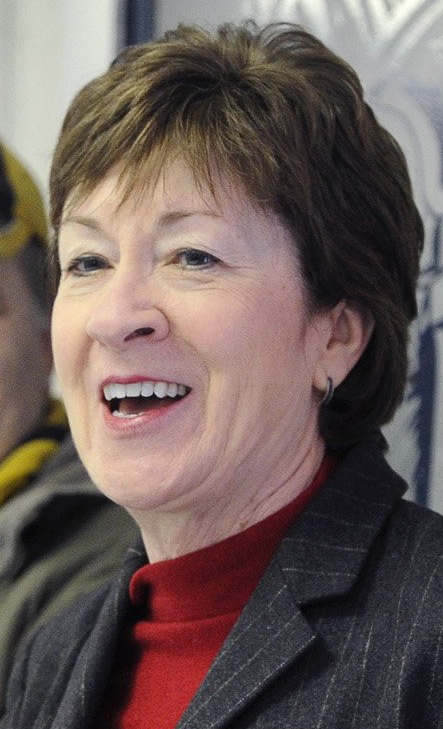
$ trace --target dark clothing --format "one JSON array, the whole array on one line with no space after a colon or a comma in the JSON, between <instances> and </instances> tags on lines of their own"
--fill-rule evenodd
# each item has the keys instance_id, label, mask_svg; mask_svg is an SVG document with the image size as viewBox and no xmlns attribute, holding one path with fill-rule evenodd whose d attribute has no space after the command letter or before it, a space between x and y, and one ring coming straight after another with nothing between
<instances>
[{"instance_id":1,"label":"dark clothing","mask_svg":"<svg viewBox=\"0 0 443 729\"><path fill-rule=\"evenodd\" d=\"M0 509L0 714L8 674L17 646L34 630L78 597L109 581L119 568L127 548L133 541L137 532L134 522L125 512L103 496L91 482L79 460L70 436L66 436L54 454L47 459L44 465L30 484L18 490Z\"/></svg>"},{"instance_id":2,"label":"dark clothing","mask_svg":"<svg viewBox=\"0 0 443 729\"><path fill-rule=\"evenodd\" d=\"M201 687L178 724L179 729L315 729L436 729L443 721L443 517L400 499L406 487L400 478L392 472L374 445L362 444L353 448L287 533L258 586L227 639ZM116 641L130 615L128 585L131 575L146 559L142 549L130 549L122 573L106 587L85 598L32 637L16 666L10 686L8 710L0 729L86 729L93 724L112 663Z\"/></svg>"}]
</instances>

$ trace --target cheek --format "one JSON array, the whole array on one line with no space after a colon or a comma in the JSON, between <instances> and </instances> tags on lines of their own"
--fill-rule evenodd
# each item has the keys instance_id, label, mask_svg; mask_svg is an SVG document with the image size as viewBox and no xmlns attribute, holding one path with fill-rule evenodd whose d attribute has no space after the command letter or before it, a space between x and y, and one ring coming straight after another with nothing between
<instances>
[{"instance_id":1,"label":"cheek","mask_svg":"<svg viewBox=\"0 0 443 729\"><path fill-rule=\"evenodd\" d=\"M234 381L233 392L248 385L248 391L263 392L263 386L271 393L277 381L291 384L295 374L304 364L305 347L303 318L300 314L303 304L297 299L289 302L286 296L282 300L272 292L261 291L249 296L227 297L216 304L208 300L197 316L195 309L182 318L181 335L194 349L197 355L204 360L211 376L221 375L223 383L226 378Z\"/></svg>"},{"instance_id":2,"label":"cheek","mask_svg":"<svg viewBox=\"0 0 443 729\"><path fill-rule=\"evenodd\" d=\"M62 334L63 330L61 325L62 319L59 311L59 307L55 304L53 309L51 325L51 340L54 359L54 364L59 380L61 374L63 358L63 354L66 353L66 346L63 346L63 339ZM69 340L66 343L67 346L69 344Z\"/></svg>"},{"instance_id":3,"label":"cheek","mask_svg":"<svg viewBox=\"0 0 443 729\"><path fill-rule=\"evenodd\" d=\"M79 313L74 311L56 299L53 309L51 327L51 337L55 368L57 377L60 382L68 381L75 371L75 365L78 355L81 326Z\"/></svg>"}]
</instances>

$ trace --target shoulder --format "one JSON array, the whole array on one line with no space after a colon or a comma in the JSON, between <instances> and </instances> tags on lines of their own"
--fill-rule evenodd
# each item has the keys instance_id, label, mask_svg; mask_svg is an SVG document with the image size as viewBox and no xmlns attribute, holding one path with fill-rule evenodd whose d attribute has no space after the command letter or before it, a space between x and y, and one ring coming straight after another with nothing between
<instances>
[{"instance_id":1,"label":"shoulder","mask_svg":"<svg viewBox=\"0 0 443 729\"><path fill-rule=\"evenodd\" d=\"M79 595L52 618L36 630L33 636L28 642L24 651L27 656L31 655L35 658L40 654L44 655L51 660L50 656L55 654L56 660L61 661L67 652L75 651L75 646L84 641L94 628L99 624L105 633L108 626L115 627L119 622L120 618L124 615L129 604L129 583L133 573L147 560L140 540L127 550L120 569L111 579L84 594Z\"/></svg>"},{"instance_id":2,"label":"shoulder","mask_svg":"<svg viewBox=\"0 0 443 729\"><path fill-rule=\"evenodd\" d=\"M407 485L390 467L378 449L368 444L361 444L350 451L291 528L281 546L279 559L302 601L325 599L328 595L351 594L356 590L366 588L381 595L395 589L409 592L423 585L426 575L435 574L435 589L440 589L439 574L443 567L443 516L402 499Z\"/></svg>"},{"instance_id":3,"label":"shoulder","mask_svg":"<svg viewBox=\"0 0 443 729\"><path fill-rule=\"evenodd\" d=\"M53 659L59 662L65 658L67 653L84 641L96 624L99 615L103 607L110 598L115 588L114 580L110 580L107 584L101 586L88 593L78 597L44 625L37 629L25 647L24 655L33 657L34 661L40 657L45 662L51 663Z\"/></svg>"},{"instance_id":4,"label":"shoulder","mask_svg":"<svg viewBox=\"0 0 443 729\"><path fill-rule=\"evenodd\" d=\"M401 500L392 511L378 537L374 546L375 556L383 560L383 563L404 586L405 593L424 589L429 594L435 594L436 589L443 596L443 516L423 507L411 502Z\"/></svg>"},{"instance_id":5,"label":"shoulder","mask_svg":"<svg viewBox=\"0 0 443 729\"><path fill-rule=\"evenodd\" d=\"M358 556L340 556L350 574L350 595L359 595L361 610L387 624L390 620L398 635L403 631L408 637L410 648L415 643L423 647L428 634L430 643L441 633L443 622L443 516L417 504L404 499L406 484L391 468L379 452L365 446L354 451L337 470L335 477L327 486L332 493L324 495L323 510L347 522L340 527L338 523L329 532L339 533L340 548L353 548ZM339 511L332 512L339 505Z\"/></svg>"},{"instance_id":6,"label":"shoulder","mask_svg":"<svg viewBox=\"0 0 443 729\"><path fill-rule=\"evenodd\" d=\"M128 585L132 574L147 557L138 545L128 550L123 566L119 574L105 585L77 599L50 621L35 631L20 650L12 671L8 687L5 720L1 727L28 728L36 715L40 717L43 726L51 726L44 723L43 718L53 716L62 702L68 688L77 696L81 693L85 673L96 678L97 685L105 679L112 660L114 648L129 606Z\"/></svg>"},{"instance_id":7,"label":"shoulder","mask_svg":"<svg viewBox=\"0 0 443 729\"><path fill-rule=\"evenodd\" d=\"M401 524L408 533L414 534L426 543L431 539L431 543L443 541L443 516L427 507L420 505L414 502L402 499L398 504L392 515L392 523L388 525L393 529L397 529Z\"/></svg>"},{"instance_id":8,"label":"shoulder","mask_svg":"<svg viewBox=\"0 0 443 729\"><path fill-rule=\"evenodd\" d=\"M64 610L55 618L39 629L27 640L19 651L10 677L6 699L5 715L0 727L24 727L32 725L33 717L37 715L43 703L51 702L53 707L57 707L69 682L69 677L81 651L95 627L103 605L109 598L110 584L80 598L72 605Z\"/></svg>"},{"instance_id":9,"label":"shoulder","mask_svg":"<svg viewBox=\"0 0 443 729\"><path fill-rule=\"evenodd\" d=\"M443 567L443 516L404 498L407 486L401 477L392 469L378 449L369 444L362 444L353 449L334 474L336 481L329 484L332 492L339 491L344 500L341 507L348 518L358 520L366 532L373 532L372 538L367 540L367 545L371 547L368 556L369 561L383 559L395 573L402 574L405 580L417 577L429 571L437 571Z\"/></svg>"},{"instance_id":10,"label":"shoulder","mask_svg":"<svg viewBox=\"0 0 443 729\"><path fill-rule=\"evenodd\" d=\"M296 521L283 542L278 556L279 564L290 592L316 638L315 647L309 657L311 669L317 671L315 687L305 689L310 696L322 694L318 679L322 672L325 680L345 687L349 697L359 696L359 711L363 717L376 710L386 726L436 727L441 718L443 703L443 525L443 516L403 499L405 486L399 476L392 471L380 453L358 448L346 458ZM354 712L353 698L347 707ZM276 595L276 579L271 585ZM343 706L347 705L347 696L343 696Z\"/></svg>"}]
</instances>

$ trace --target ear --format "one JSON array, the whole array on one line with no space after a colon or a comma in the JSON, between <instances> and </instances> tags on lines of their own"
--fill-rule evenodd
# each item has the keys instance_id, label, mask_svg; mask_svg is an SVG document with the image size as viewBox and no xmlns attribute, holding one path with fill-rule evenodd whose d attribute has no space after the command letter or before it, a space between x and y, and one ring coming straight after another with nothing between
<instances>
[{"instance_id":1,"label":"ear","mask_svg":"<svg viewBox=\"0 0 443 729\"><path fill-rule=\"evenodd\" d=\"M335 388L343 381L362 355L371 337L374 327L372 315L368 312L361 309L351 302L341 301L333 308L326 312L320 314L321 322L321 330L324 336L322 352L314 372L313 385L323 396L325 392L328 377L332 379Z\"/></svg>"}]
</instances>

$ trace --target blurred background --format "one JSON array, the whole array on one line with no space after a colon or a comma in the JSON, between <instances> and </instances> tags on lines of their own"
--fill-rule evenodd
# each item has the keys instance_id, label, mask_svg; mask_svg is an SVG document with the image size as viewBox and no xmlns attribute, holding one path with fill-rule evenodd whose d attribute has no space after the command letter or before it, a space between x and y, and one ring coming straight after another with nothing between
<instances>
[{"instance_id":1,"label":"blurred background","mask_svg":"<svg viewBox=\"0 0 443 729\"><path fill-rule=\"evenodd\" d=\"M443 513L443 233L442 226L443 204L442 160L443 138L443 0L93 0L0 0L0 136L28 164L45 194L52 152L65 111L74 94L90 79L103 71L123 45L147 41L181 22L193 22L210 28L222 22L253 18L260 24L278 20L298 22L313 32L352 64L361 76L367 99L384 125L396 136L407 156L417 201L427 230L419 290L420 314L412 333L410 347L411 364L409 383L403 406L385 432L390 444L389 460L411 485L409 496Z\"/></svg>"}]
</instances>

